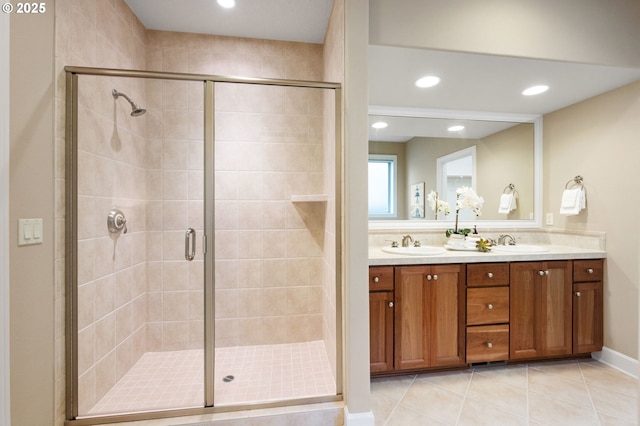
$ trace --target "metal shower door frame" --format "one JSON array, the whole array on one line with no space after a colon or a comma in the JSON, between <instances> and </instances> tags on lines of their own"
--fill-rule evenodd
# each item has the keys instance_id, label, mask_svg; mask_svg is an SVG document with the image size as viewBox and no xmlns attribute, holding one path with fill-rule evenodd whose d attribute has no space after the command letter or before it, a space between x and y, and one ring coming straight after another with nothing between
<instances>
[{"instance_id":1,"label":"metal shower door frame","mask_svg":"<svg viewBox=\"0 0 640 426\"><path fill-rule=\"evenodd\" d=\"M66 413L67 425L89 425L110 422L133 421L239 410L238 406L214 407L215 333L214 309L215 305L215 247L214 243L215 227L214 209L215 205L215 101L215 83L232 83L326 89L334 89L335 151L335 235L336 353L336 395L240 406L244 408L263 408L342 400L343 353L342 336L342 171L342 92L341 83L276 79L229 77L225 76L113 69L66 66L66 70L65 197L65 335ZM78 202L77 191L78 169L77 148L78 126L78 75L169 80L199 81L204 83L204 233L203 237L204 265L204 304L205 310L204 333L205 345L204 386L205 396L204 407L90 417L78 419L78 317L77 302L78 265L77 222Z\"/></svg>"}]
</instances>

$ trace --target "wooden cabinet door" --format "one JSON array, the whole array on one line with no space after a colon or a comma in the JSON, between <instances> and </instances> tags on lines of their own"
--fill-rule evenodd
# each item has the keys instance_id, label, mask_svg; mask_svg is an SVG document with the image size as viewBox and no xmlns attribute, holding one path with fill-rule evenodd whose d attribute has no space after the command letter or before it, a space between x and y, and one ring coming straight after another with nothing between
<instances>
[{"instance_id":1,"label":"wooden cabinet door","mask_svg":"<svg viewBox=\"0 0 640 426\"><path fill-rule=\"evenodd\" d=\"M414 267L400 267L395 270L395 319L394 362L396 370L405 370L430 367L430 340L429 331L431 327L429 314L431 295L431 289L430 282L426 279L430 267L418 266Z\"/></svg>"},{"instance_id":2,"label":"wooden cabinet door","mask_svg":"<svg viewBox=\"0 0 640 426\"><path fill-rule=\"evenodd\" d=\"M464 309L465 303L464 280L464 267L460 265L439 265L435 266L396 267L395 280L395 369L404 370L441 366L461 365L465 363Z\"/></svg>"},{"instance_id":3,"label":"wooden cabinet door","mask_svg":"<svg viewBox=\"0 0 640 426\"><path fill-rule=\"evenodd\" d=\"M594 352L602 350L603 342L603 281L593 282L577 283L573 285L573 353L578 354Z\"/></svg>"},{"instance_id":4,"label":"wooden cabinet door","mask_svg":"<svg viewBox=\"0 0 640 426\"><path fill-rule=\"evenodd\" d=\"M463 265L438 265L432 267L427 279L431 284L430 328L431 342L431 366L447 366L465 364L465 338L464 334L465 314L465 277Z\"/></svg>"},{"instance_id":5,"label":"wooden cabinet door","mask_svg":"<svg viewBox=\"0 0 640 426\"><path fill-rule=\"evenodd\" d=\"M572 354L572 329L571 325L572 315L572 304L571 261L551 261L549 262L532 262L512 263L510 269L510 359L521 359Z\"/></svg>"},{"instance_id":6,"label":"wooden cabinet door","mask_svg":"<svg viewBox=\"0 0 640 426\"><path fill-rule=\"evenodd\" d=\"M370 333L370 373L393 371L393 292L389 291L383 292L373 292L369 293Z\"/></svg>"},{"instance_id":7,"label":"wooden cabinet door","mask_svg":"<svg viewBox=\"0 0 640 426\"><path fill-rule=\"evenodd\" d=\"M542 269L546 275L540 276L543 290L540 302L542 306L542 317L547 325L542 327L542 333L543 356L550 356L567 355L572 354L572 266L570 261L551 261L542 263Z\"/></svg>"}]
</instances>

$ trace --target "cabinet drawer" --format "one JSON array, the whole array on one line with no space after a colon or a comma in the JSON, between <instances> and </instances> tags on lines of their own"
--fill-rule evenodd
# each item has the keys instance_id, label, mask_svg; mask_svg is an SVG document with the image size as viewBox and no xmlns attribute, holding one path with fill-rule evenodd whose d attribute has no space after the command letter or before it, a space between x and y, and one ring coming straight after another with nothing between
<instances>
[{"instance_id":1,"label":"cabinet drawer","mask_svg":"<svg viewBox=\"0 0 640 426\"><path fill-rule=\"evenodd\" d=\"M467 288L467 325L493 324L509 322L509 287L485 287L481 288Z\"/></svg>"},{"instance_id":2,"label":"cabinet drawer","mask_svg":"<svg viewBox=\"0 0 640 426\"><path fill-rule=\"evenodd\" d=\"M369 290L371 291L394 290L394 269L392 266L384 267L369 267Z\"/></svg>"},{"instance_id":3,"label":"cabinet drawer","mask_svg":"<svg viewBox=\"0 0 640 426\"><path fill-rule=\"evenodd\" d=\"M582 282L601 281L603 278L603 261L600 259L596 259L594 260L578 260L574 261L573 268L573 272L574 282Z\"/></svg>"},{"instance_id":4,"label":"cabinet drawer","mask_svg":"<svg viewBox=\"0 0 640 426\"><path fill-rule=\"evenodd\" d=\"M466 350L466 362L469 363L507 360L509 355L509 327L506 323L501 325L479 326L467 327Z\"/></svg>"},{"instance_id":5,"label":"cabinet drawer","mask_svg":"<svg viewBox=\"0 0 640 426\"><path fill-rule=\"evenodd\" d=\"M475 264L467 265L467 286L473 287L476 286L488 286L509 285L509 265L506 263L489 263L487 264Z\"/></svg>"}]
</instances>

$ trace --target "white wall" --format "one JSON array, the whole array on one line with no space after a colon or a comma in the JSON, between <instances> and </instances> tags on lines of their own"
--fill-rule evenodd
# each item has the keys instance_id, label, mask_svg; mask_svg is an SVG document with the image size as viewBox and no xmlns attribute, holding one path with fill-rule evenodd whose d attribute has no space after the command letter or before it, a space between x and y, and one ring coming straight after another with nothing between
<instances>
[{"instance_id":1,"label":"white wall","mask_svg":"<svg viewBox=\"0 0 640 426\"><path fill-rule=\"evenodd\" d=\"M615 66L640 67L640 51L637 47L640 36L640 3L636 0L481 0L393 0L370 0L370 44L377 44L529 57L565 61L605 64Z\"/></svg>"},{"instance_id":2,"label":"white wall","mask_svg":"<svg viewBox=\"0 0 640 426\"><path fill-rule=\"evenodd\" d=\"M368 284L367 192L368 176L368 107L367 86L368 0L346 0L345 5L345 69L344 92L344 145L343 166L344 186L343 199L345 215L344 221L343 290L345 345L345 394L347 405L345 415L345 425L374 425L371 410L369 378L369 329Z\"/></svg>"},{"instance_id":3,"label":"white wall","mask_svg":"<svg viewBox=\"0 0 640 426\"><path fill-rule=\"evenodd\" d=\"M555 215L555 228L577 231L606 231L607 258L605 266L604 311L604 346L638 360L638 296L639 288L638 262L640 251L637 236L640 230L637 214L640 204L640 195L635 187L638 176L637 167L640 150L637 139L640 132L640 81L546 115L544 119L544 176L543 199L544 213L550 212ZM558 212L565 183L577 175L583 175L587 194L587 209L577 216L560 216Z\"/></svg>"},{"instance_id":4,"label":"white wall","mask_svg":"<svg viewBox=\"0 0 640 426\"><path fill-rule=\"evenodd\" d=\"M11 425L10 416L9 349L9 252L9 211L8 207L9 197L9 48L10 44L9 37L9 15L3 13L0 17L0 74L0 272L0 379L0 424Z\"/></svg>"},{"instance_id":5,"label":"white wall","mask_svg":"<svg viewBox=\"0 0 640 426\"><path fill-rule=\"evenodd\" d=\"M54 312L55 285L54 280L54 255L57 248L54 242L54 185L55 179L54 160L54 6L51 0L45 4L47 13L27 15L11 14L10 61L10 124L9 229L10 301L11 413L13 425L50 425L54 423L54 328L56 320ZM43 244L19 247L17 243L17 224L19 218L43 218Z\"/></svg>"}]
</instances>

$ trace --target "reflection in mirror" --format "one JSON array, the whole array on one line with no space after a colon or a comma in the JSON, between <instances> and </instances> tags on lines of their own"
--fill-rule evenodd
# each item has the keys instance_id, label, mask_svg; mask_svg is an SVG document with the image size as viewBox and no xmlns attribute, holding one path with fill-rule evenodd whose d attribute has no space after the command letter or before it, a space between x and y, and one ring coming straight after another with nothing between
<instances>
[{"instance_id":1,"label":"reflection in mirror","mask_svg":"<svg viewBox=\"0 0 640 426\"><path fill-rule=\"evenodd\" d=\"M370 115L370 124L381 121L388 123L387 128L377 129L370 128L369 141L369 155L396 155L396 177L397 219L433 220L437 217L425 198L432 191L436 191L439 199L447 201L451 207L450 215L438 214L437 221L455 220L455 190L461 186L471 186L484 200L481 216L477 217L465 209L461 210L461 220L478 221L528 221L534 219L536 191L536 142L533 122L519 122L397 116ZM516 198L515 209L500 209L502 194L513 194ZM423 197L416 197L416 189L419 185L424 187ZM424 215L411 214L421 210L417 203L422 203ZM446 130L454 125L465 126L455 131ZM376 188L369 187L369 191L375 193Z\"/></svg>"}]
</instances>

